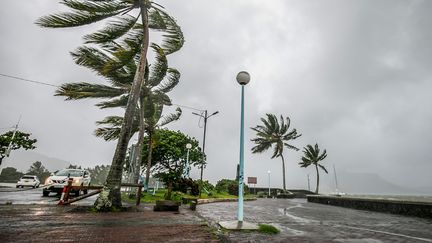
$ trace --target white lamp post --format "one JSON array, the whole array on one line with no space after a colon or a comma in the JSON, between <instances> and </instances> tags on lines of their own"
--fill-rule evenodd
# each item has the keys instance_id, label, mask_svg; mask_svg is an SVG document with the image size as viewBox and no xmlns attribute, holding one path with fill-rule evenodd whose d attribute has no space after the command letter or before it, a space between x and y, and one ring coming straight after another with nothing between
<instances>
[{"instance_id":1,"label":"white lamp post","mask_svg":"<svg viewBox=\"0 0 432 243\"><path fill-rule=\"evenodd\" d=\"M189 154L190 150L192 147L192 146L189 142L187 145L186 143L187 153L187 157L186 161L185 166L184 176L187 178L189 178L190 167L189 162Z\"/></svg>"},{"instance_id":2,"label":"white lamp post","mask_svg":"<svg viewBox=\"0 0 432 243\"><path fill-rule=\"evenodd\" d=\"M271 171L269 170L267 171L268 175L268 194L269 198L271 194L270 187L270 177Z\"/></svg>"},{"instance_id":3,"label":"white lamp post","mask_svg":"<svg viewBox=\"0 0 432 243\"><path fill-rule=\"evenodd\" d=\"M240 151L239 174L239 180L238 201L238 220L239 222L243 222L243 200L244 178L244 86L249 83L250 79L250 77L249 73L245 71L242 71L238 73L236 78L238 83L241 85L241 119L240 142Z\"/></svg>"}]
</instances>

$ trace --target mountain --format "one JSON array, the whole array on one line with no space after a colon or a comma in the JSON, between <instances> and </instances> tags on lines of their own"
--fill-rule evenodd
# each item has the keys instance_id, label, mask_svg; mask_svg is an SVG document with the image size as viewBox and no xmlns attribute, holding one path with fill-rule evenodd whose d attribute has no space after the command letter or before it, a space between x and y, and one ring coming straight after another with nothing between
<instances>
[{"instance_id":1,"label":"mountain","mask_svg":"<svg viewBox=\"0 0 432 243\"><path fill-rule=\"evenodd\" d=\"M337 173L337 176L339 191L350 194L369 194L392 195L417 195L430 194L431 191L424 188L412 188L395 184L391 182L387 181L377 174L373 173L358 173L342 171ZM329 176L323 176L322 185L320 185L320 192L327 193L331 193L335 192L335 182L333 173L329 173ZM311 187L316 188L312 179Z\"/></svg>"},{"instance_id":2,"label":"mountain","mask_svg":"<svg viewBox=\"0 0 432 243\"><path fill-rule=\"evenodd\" d=\"M32 164L37 161L40 161L47 170L51 172L68 167L71 163L57 158L53 158L33 151L22 151L18 150L11 153L10 157L5 158L5 162L2 166L3 168L8 167L13 167L22 172L27 172Z\"/></svg>"}]
</instances>

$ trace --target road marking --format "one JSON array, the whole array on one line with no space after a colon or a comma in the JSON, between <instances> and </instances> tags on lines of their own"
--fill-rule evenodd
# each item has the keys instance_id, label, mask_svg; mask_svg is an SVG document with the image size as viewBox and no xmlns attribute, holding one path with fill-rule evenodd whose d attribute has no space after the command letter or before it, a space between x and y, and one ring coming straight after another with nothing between
<instances>
[{"instance_id":1,"label":"road marking","mask_svg":"<svg viewBox=\"0 0 432 243\"><path fill-rule=\"evenodd\" d=\"M350 226L340 225L335 225L333 226L348 228L360 230L363 230L378 233L386 234L390 235L403 237L411 239L419 240L427 242L432 242L432 239L428 239L424 238L416 237L400 234L388 232L377 230L375 230L364 228Z\"/></svg>"}]
</instances>

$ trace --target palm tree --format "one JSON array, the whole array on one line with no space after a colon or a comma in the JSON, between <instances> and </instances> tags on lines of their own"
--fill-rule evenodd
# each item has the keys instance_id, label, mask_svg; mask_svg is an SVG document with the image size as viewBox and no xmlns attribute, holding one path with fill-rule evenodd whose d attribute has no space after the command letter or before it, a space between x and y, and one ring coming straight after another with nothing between
<instances>
[{"instance_id":1,"label":"palm tree","mask_svg":"<svg viewBox=\"0 0 432 243\"><path fill-rule=\"evenodd\" d=\"M142 144L137 147L137 151L141 151L145 138L143 134L141 136L141 131L142 131L140 122L144 121L143 125L148 137L148 147L146 171L145 189L148 187L151 165L152 165L153 136L156 130L170 123L179 119L182 113L182 109L177 108L175 113L173 113L166 115L162 115L164 104L157 100L157 97L151 95L146 98L144 113L144 119L139 122L135 122L133 129L134 132L139 131L139 139L138 144ZM106 140L111 140L116 139L121 128L120 126L122 119L121 117L110 116L103 120L98 122L99 125L107 125L107 127L98 128L95 132L96 136L102 137ZM135 156L139 156L137 165L143 165L142 160L141 153L139 152ZM134 180L138 180L138 176L135 176Z\"/></svg>"},{"instance_id":2,"label":"palm tree","mask_svg":"<svg viewBox=\"0 0 432 243\"><path fill-rule=\"evenodd\" d=\"M301 134L297 134L295 127L289 133L290 121L289 117L286 117L286 123L282 115L280 117L280 125L276 116L272 114L266 114L268 120L261 118L263 125L259 125L251 129L255 131L257 137L251 140L257 145L252 148L252 153L261 153L265 151L274 146L274 150L273 154L271 158L281 157L282 161L283 183L283 189L286 193L285 170L285 163L283 153L284 147L298 151L299 149L292 145L288 144L288 142L297 138L301 136Z\"/></svg>"},{"instance_id":3,"label":"palm tree","mask_svg":"<svg viewBox=\"0 0 432 243\"><path fill-rule=\"evenodd\" d=\"M104 45L109 47L113 47L117 45L116 41L122 38L125 43L131 42L130 38L136 39L140 40L138 46L140 51L138 65L134 73L134 77L126 104L124 118L117 145L110 170L104 190L99 196L95 203L97 210L108 210L112 207L121 207L121 202L120 187L123 164L129 141L133 120L135 110L140 94L141 87L145 76L147 65L147 52L149 44L149 26L159 27L169 32L165 36L168 40L165 44L167 47L174 46L183 41L182 39L170 39L172 34L163 23L162 16L166 17L168 16L164 11L160 9L161 6L149 0L62 0L62 4L72 9L71 12L49 15L41 18L35 23L43 27L58 28L73 27L87 25L117 16L117 21L108 22L106 28L85 37L86 43ZM118 53L117 58L122 61L125 66L136 55L127 55L129 50L121 50L114 53ZM139 9L137 16L126 15L126 17L121 17L135 9ZM112 66L108 65L107 73L113 70ZM141 16L141 23L137 22ZM149 22L149 16L152 17Z\"/></svg>"},{"instance_id":4,"label":"palm tree","mask_svg":"<svg viewBox=\"0 0 432 243\"><path fill-rule=\"evenodd\" d=\"M319 188L319 172L318 167L322 169L325 173L329 173L328 172L324 166L320 164L319 163L327 157L326 151L324 148L324 150L320 155L320 150L317 143L316 143L314 147L312 145L308 145L303 149L304 157L303 155L301 159L302 161L298 163L301 167L305 168L313 164L315 166L317 175L317 183L315 193L318 194Z\"/></svg>"}]
</instances>

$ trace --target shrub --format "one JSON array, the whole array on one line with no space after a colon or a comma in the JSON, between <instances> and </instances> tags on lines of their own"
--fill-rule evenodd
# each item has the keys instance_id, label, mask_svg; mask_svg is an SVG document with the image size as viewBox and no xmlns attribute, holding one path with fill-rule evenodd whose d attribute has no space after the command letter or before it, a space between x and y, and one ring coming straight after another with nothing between
<instances>
[{"instance_id":1,"label":"shrub","mask_svg":"<svg viewBox=\"0 0 432 243\"><path fill-rule=\"evenodd\" d=\"M261 233L270 234L276 234L280 232L278 229L271 225L261 224L260 223L258 231Z\"/></svg>"},{"instance_id":2,"label":"shrub","mask_svg":"<svg viewBox=\"0 0 432 243\"><path fill-rule=\"evenodd\" d=\"M199 183L189 178L180 178L173 183L173 190L175 191L179 191L185 193L187 193L189 187L190 189L190 193L195 196L199 195Z\"/></svg>"},{"instance_id":3,"label":"shrub","mask_svg":"<svg viewBox=\"0 0 432 243\"><path fill-rule=\"evenodd\" d=\"M258 198L266 198L268 196L268 192L261 191L257 192L257 194Z\"/></svg>"},{"instance_id":4,"label":"shrub","mask_svg":"<svg viewBox=\"0 0 432 243\"><path fill-rule=\"evenodd\" d=\"M231 195L238 195L238 186L239 186L237 181L233 180L225 179L221 179L223 180L218 181L215 188L217 192L221 193L222 192L226 192L230 194ZM248 190L248 188L245 184L244 186L244 192L245 194Z\"/></svg>"}]
</instances>

